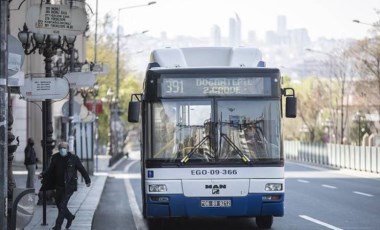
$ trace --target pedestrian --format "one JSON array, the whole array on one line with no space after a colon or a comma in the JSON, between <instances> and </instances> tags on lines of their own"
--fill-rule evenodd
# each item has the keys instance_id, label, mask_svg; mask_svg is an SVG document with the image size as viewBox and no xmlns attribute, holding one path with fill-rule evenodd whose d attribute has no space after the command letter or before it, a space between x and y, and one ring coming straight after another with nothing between
<instances>
[{"instance_id":1,"label":"pedestrian","mask_svg":"<svg viewBox=\"0 0 380 230\"><path fill-rule=\"evenodd\" d=\"M63 223L64 219L67 219L66 230L70 227L75 217L70 211L67 206L71 196L77 189L77 171L79 171L83 177L88 188L91 184L91 180L86 170L82 164L78 156L75 155L68 151L68 142L61 142L58 146L59 152L52 155L51 161L49 167L43 172L39 175L39 179L42 179L42 183L41 190L55 190L55 202L58 209L58 215L56 219L55 226L52 228L55 230L60 230Z\"/></svg>"},{"instance_id":2,"label":"pedestrian","mask_svg":"<svg viewBox=\"0 0 380 230\"><path fill-rule=\"evenodd\" d=\"M38 158L37 160L36 153L34 147L34 141L32 138L28 138L27 143L27 145L24 150L24 164L28 172L26 184L26 188L34 188L34 182L35 172L37 168L37 164Z\"/></svg>"}]
</instances>

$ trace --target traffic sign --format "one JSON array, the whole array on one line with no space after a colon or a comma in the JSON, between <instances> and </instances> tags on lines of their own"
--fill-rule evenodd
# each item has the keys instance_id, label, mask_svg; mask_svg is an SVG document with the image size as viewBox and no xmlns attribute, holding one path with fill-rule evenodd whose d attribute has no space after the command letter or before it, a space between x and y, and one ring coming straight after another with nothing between
<instances>
[{"instance_id":1,"label":"traffic sign","mask_svg":"<svg viewBox=\"0 0 380 230\"><path fill-rule=\"evenodd\" d=\"M92 72L99 74L108 74L109 72L109 66L102 63L103 64L95 64L93 67Z\"/></svg>"},{"instance_id":2,"label":"traffic sign","mask_svg":"<svg viewBox=\"0 0 380 230\"><path fill-rule=\"evenodd\" d=\"M31 101L43 101L47 99L56 100L60 100L67 96L69 89L69 85L66 79L60 78L33 77L30 77L25 79L24 85L20 87L20 93L26 100Z\"/></svg>"},{"instance_id":3,"label":"traffic sign","mask_svg":"<svg viewBox=\"0 0 380 230\"><path fill-rule=\"evenodd\" d=\"M96 77L94 73L92 72L71 72L69 73L64 75L64 76L67 80L69 82L70 88L71 88L92 87L96 82Z\"/></svg>"},{"instance_id":4,"label":"traffic sign","mask_svg":"<svg viewBox=\"0 0 380 230\"><path fill-rule=\"evenodd\" d=\"M26 23L30 31L36 33L54 35L72 36L76 36L81 34L85 31L87 24L87 17L84 9L79 7L66 5L44 4L35 4L28 9L26 19Z\"/></svg>"},{"instance_id":5,"label":"traffic sign","mask_svg":"<svg viewBox=\"0 0 380 230\"><path fill-rule=\"evenodd\" d=\"M77 102L74 100L73 101L73 115L79 115L81 110L81 105ZM69 103L71 102L67 101L63 104L62 109L62 113L65 117L69 117Z\"/></svg>"}]
</instances>

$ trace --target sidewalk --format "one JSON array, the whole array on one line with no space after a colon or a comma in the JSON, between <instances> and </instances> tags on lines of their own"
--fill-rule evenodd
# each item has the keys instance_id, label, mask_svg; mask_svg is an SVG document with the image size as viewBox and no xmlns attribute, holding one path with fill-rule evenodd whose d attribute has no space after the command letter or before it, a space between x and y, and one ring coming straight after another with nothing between
<instances>
[{"instance_id":1,"label":"sidewalk","mask_svg":"<svg viewBox=\"0 0 380 230\"><path fill-rule=\"evenodd\" d=\"M86 187L84 182L82 182L79 176L78 183L78 191L73 194L68 205L69 210L77 216L70 227L71 230L91 230L92 219L98 205L107 177L107 172L117 165L116 163L112 168L108 167L110 156L99 155L98 160L98 171L91 177L92 183L90 188ZM47 205L46 210L46 225L42 226L43 220L43 205L37 205L31 222L25 227L25 230L45 230L50 229L54 226L58 211L55 205ZM13 164L13 171L17 187L21 188L25 188L26 180L26 171L24 165ZM40 181L36 179L35 183L36 192L37 194L41 185ZM65 220L61 229L65 229L66 222ZM40 174L41 169L36 171L36 175Z\"/></svg>"}]
</instances>

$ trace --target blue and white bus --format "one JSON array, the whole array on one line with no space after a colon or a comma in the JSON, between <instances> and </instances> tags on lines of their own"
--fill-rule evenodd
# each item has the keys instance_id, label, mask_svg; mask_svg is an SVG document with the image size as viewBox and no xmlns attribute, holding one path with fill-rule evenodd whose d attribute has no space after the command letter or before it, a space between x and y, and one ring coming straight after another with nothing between
<instances>
[{"instance_id":1,"label":"blue and white bus","mask_svg":"<svg viewBox=\"0 0 380 230\"><path fill-rule=\"evenodd\" d=\"M151 226L156 226L157 222L177 217L255 217L259 228L270 228L274 217L284 216L284 160L281 131L282 97L286 97L285 117L296 117L296 101L294 90L290 88L281 89L281 80L279 68L266 68L258 49L252 48L210 47L206 48L170 48L154 50L151 55L151 62L148 67L145 80L143 93L132 95L128 113L130 122L138 122L141 117L142 128L141 147L143 215Z\"/></svg>"}]
</instances>

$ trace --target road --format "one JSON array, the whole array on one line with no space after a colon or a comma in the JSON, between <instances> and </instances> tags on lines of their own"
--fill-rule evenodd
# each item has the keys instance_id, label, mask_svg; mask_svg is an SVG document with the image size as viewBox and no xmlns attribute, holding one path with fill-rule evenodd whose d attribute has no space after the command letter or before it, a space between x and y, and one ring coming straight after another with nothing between
<instances>
[{"instance_id":1,"label":"road","mask_svg":"<svg viewBox=\"0 0 380 230\"><path fill-rule=\"evenodd\" d=\"M321 168L290 162L286 162L286 177L285 216L281 218L274 218L272 229L282 229L289 230L306 229L310 230L331 229L337 230L342 229L369 230L380 229L380 175L373 175L367 178L367 174L333 169ZM141 208L140 165L138 159L139 152L130 152L130 158L122 161L109 175L97 210L94 217L93 224L93 230L108 229L121 229L132 230L139 229L143 230L148 229L140 213ZM180 219L166 224L162 229L205 229L209 230L246 229L258 229L253 218L218 218L216 219Z\"/></svg>"}]
</instances>

